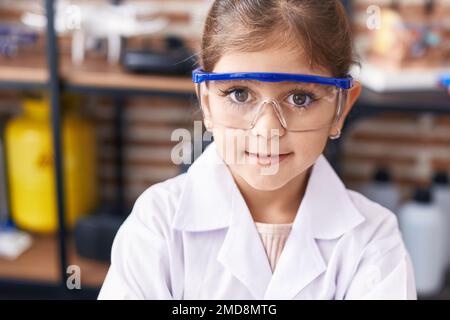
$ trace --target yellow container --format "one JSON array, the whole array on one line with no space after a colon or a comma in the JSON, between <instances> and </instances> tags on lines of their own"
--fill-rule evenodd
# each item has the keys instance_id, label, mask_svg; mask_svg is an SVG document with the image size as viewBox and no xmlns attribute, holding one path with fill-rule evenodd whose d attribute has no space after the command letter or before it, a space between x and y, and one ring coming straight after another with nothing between
<instances>
[{"instance_id":1,"label":"yellow container","mask_svg":"<svg viewBox=\"0 0 450 320\"><path fill-rule=\"evenodd\" d=\"M5 143L7 154L8 174L9 178L12 216L14 221L19 227L33 232L48 233L54 232L57 227L57 214L55 180L54 158L50 118L50 107L47 99L26 98L23 103L24 113L13 119L7 124L5 132ZM62 119L62 133L64 172L64 188L66 219L66 225L71 228L79 217L95 210L97 203L97 185L96 162L95 135L93 126L76 112L76 108L73 104L65 110Z\"/></svg>"}]
</instances>

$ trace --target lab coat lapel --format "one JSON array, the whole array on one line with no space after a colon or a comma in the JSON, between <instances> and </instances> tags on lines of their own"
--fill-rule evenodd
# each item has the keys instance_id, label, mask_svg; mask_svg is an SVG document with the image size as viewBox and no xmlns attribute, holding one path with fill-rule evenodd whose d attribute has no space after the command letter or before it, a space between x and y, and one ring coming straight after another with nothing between
<instances>
[{"instance_id":1,"label":"lab coat lapel","mask_svg":"<svg viewBox=\"0 0 450 320\"><path fill-rule=\"evenodd\" d=\"M231 197L232 191L235 187L234 181L225 164L217 152L217 149L213 141L206 149L194 162L188 170L178 206L172 224L173 228L184 231L204 231L225 228L229 226L231 217Z\"/></svg>"},{"instance_id":2,"label":"lab coat lapel","mask_svg":"<svg viewBox=\"0 0 450 320\"><path fill-rule=\"evenodd\" d=\"M346 232L360 224L364 219L354 205L344 185L324 156L320 155L313 166L306 188L305 193L294 220L291 232L287 240L276 267L265 297L267 299L293 299L304 288L325 271L327 267L317 243L317 239L335 239L341 236Z\"/></svg>"},{"instance_id":3,"label":"lab coat lapel","mask_svg":"<svg viewBox=\"0 0 450 320\"><path fill-rule=\"evenodd\" d=\"M283 250L279 259L269 286L264 299L292 299L305 287L327 269L317 244L311 233L309 218L305 213L303 216L297 216Z\"/></svg>"},{"instance_id":4,"label":"lab coat lapel","mask_svg":"<svg viewBox=\"0 0 450 320\"><path fill-rule=\"evenodd\" d=\"M255 299L263 299L272 276L271 268L261 240L249 210L242 196L237 188L234 188L232 196L231 223L228 229L226 236L219 253L218 260L238 279L249 289Z\"/></svg>"}]
</instances>

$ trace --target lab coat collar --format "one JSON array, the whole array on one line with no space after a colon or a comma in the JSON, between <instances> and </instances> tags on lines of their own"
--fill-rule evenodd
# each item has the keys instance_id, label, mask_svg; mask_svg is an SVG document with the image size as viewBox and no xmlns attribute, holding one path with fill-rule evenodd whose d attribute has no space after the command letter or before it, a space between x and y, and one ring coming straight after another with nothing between
<instances>
[{"instance_id":1,"label":"lab coat collar","mask_svg":"<svg viewBox=\"0 0 450 320\"><path fill-rule=\"evenodd\" d=\"M238 189L228 168L218 153L216 143L212 142L190 167L186 175L186 179L179 204L175 214L172 226L176 229L187 231L205 231L229 227L234 214L245 214L241 209L233 208L238 203L248 211L243 198ZM293 229L298 228L302 220L307 220L310 235L317 239L336 239L365 220L353 203L345 186L325 157L321 154L313 166L303 199L300 205L295 219L293 223Z\"/></svg>"},{"instance_id":2,"label":"lab coat collar","mask_svg":"<svg viewBox=\"0 0 450 320\"><path fill-rule=\"evenodd\" d=\"M255 299L292 299L311 282L326 270L326 265L315 239L320 238L333 240L363 221L363 218L353 205L344 186L322 154L313 166L305 194L293 223L292 229L273 273L250 212L226 165L217 152L216 146L213 142L193 164L188 171L180 202L173 221L173 228L184 231L197 232L224 228L228 227L227 233L218 253L217 260L248 288Z\"/></svg>"},{"instance_id":3,"label":"lab coat collar","mask_svg":"<svg viewBox=\"0 0 450 320\"><path fill-rule=\"evenodd\" d=\"M217 152L215 142L212 142L194 162L189 168L186 174L186 179L172 225L173 228L185 231L204 231L224 228L230 226L231 214L231 200L230 196L235 188L237 188L231 175L225 163Z\"/></svg>"}]
</instances>

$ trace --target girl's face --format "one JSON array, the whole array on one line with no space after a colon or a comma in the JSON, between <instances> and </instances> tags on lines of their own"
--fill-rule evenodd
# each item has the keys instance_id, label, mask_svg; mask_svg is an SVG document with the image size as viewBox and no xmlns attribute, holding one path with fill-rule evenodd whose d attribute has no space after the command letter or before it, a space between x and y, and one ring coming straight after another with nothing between
<instances>
[{"instance_id":1,"label":"girl's face","mask_svg":"<svg viewBox=\"0 0 450 320\"><path fill-rule=\"evenodd\" d=\"M217 119L221 112L214 113L214 108L218 107L213 98L206 96L201 96L205 117L205 127L211 130L220 154L227 164L234 176L238 175L255 189L268 191L279 189L296 177L307 172L323 151L330 135L335 135L338 129L342 128L343 121L350 110L360 91L360 85L358 83L349 91L347 102L339 122L332 127L313 131L301 132L287 131L282 125L274 109L266 105L252 129L246 130L234 129L216 124L222 119ZM215 66L213 72L219 73L236 72L267 72L309 74L332 77L326 69L311 69L306 56L286 49L271 49L252 53L229 53L221 57ZM283 90L282 83L261 82L258 86L259 91L270 97ZM305 56L302 60L299 56ZM267 157L270 153L271 157Z\"/></svg>"}]
</instances>

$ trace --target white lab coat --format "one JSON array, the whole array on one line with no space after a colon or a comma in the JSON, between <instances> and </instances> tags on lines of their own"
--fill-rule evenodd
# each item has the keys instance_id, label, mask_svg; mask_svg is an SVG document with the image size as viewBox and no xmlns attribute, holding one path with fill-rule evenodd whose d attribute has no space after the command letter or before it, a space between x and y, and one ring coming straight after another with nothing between
<instances>
[{"instance_id":1,"label":"white lab coat","mask_svg":"<svg viewBox=\"0 0 450 320\"><path fill-rule=\"evenodd\" d=\"M221 159L214 141L185 173L150 187L138 198L130 215L121 227L113 243L111 264L98 299L417 299L412 266L400 234L395 215L387 209L369 200L357 192L347 190L324 156L320 156L314 164L304 197L299 208L291 231L273 274L265 252L248 208L228 169Z\"/></svg>"}]
</instances>

